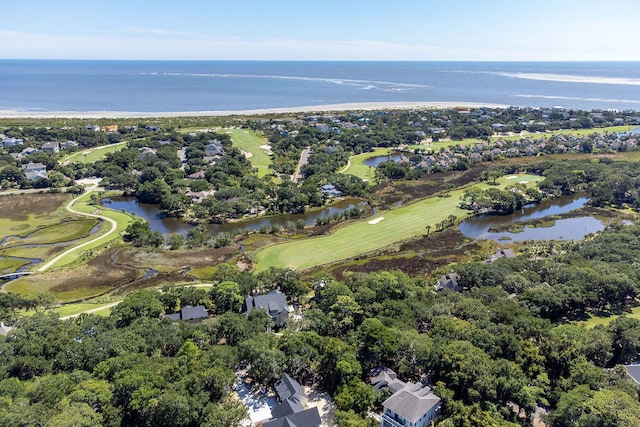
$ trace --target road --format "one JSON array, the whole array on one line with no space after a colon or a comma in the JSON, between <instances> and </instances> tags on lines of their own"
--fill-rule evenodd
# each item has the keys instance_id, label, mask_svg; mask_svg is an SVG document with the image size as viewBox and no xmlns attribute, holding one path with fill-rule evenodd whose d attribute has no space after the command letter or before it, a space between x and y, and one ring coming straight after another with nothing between
<instances>
[{"instance_id":1,"label":"road","mask_svg":"<svg viewBox=\"0 0 640 427\"><path fill-rule=\"evenodd\" d=\"M308 158L311 151L311 149L309 148L305 148L301 153L300 160L297 167L292 179L294 182L298 182L299 180L303 178L303 177L300 172L302 167L306 164L308 163Z\"/></svg>"},{"instance_id":2,"label":"road","mask_svg":"<svg viewBox=\"0 0 640 427\"><path fill-rule=\"evenodd\" d=\"M76 317L82 314L87 314L96 312L107 308L111 308L119 304L122 301L117 301L112 303L111 303L97 307L92 309L86 310L80 313L75 314L62 317L58 318L61 320L65 320Z\"/></svg>"},{"instance_id":3,"label":"road","mask_svg":"<svg viewBox=\"0 0 640 427\"><path fill-rule=\"evenodd\" d=\"M111 228L108 232L88 241L72 247L66 250L40 266L37 270L39 272L45 271L53 265L59 260L72 252L89 245L117 231L117 222L114 220L101 215L81 212L75 210L71 207L75 202L86 194L86 193L71 200L66 206L66 210L69 212L80 215L100 219L111 224ZM93 187L88 190L88 192L101 190L97 187Z\"/></svg>"}]
</instances>

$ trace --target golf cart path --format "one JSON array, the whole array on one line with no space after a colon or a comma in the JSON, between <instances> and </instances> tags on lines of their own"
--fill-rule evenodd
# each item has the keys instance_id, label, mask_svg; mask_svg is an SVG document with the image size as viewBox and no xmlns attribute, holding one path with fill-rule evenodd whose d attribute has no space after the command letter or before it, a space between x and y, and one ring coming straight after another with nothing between
<instances>
[{"instance_id":1,"label":"golf cart path","mask_svg":"<svg viewBox=\"0 0 640 427\"><path fill-rule=\"evenodd\" d=\"M87 193L82 194L70 201L65 207L68 212L80 215L99 219L107 222L111 224L111 228L108 232L88 241L72 247L64 251L52 259L40 266L37 270L39 272L45 271L61 259L70 253L89 245L117 231L117 222L110 218L101 215L89 213L80 212L73 209L72 206L76 201L87 194L89 192L101 190L97 187L93 187L88 189Z\"/></svg>"}]
</instances>

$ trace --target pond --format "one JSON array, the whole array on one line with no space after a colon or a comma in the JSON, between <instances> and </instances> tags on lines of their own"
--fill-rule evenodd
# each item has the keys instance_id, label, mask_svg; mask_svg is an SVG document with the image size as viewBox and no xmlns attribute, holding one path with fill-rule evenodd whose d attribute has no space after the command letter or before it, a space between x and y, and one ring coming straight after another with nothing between
<instances>
[{"instance_id":1,"label":"pond","mask_svg":"<svg viewBox=\"0 0 640 427\"><path fill-rule=\"evenodd\" d=\"M364 160L362 162L363 165L372 167L376 167L380 164L389 160L391 160L397 163L401 159L402 155L397 153L391 155L385 156L381 156L371 157Z\"/></svg>"},{"instance_id":2,"label":"pond","mask_svg":"<svg viewBox=\"0 0 640 427\"><path fill-rule=\"evenodd\" d=\"M263 226L270 227L275 224L283 228L289 222L295 222L301 219L305 221L305 225L315 225L315 219L343 212L352 208L364 201L354 198L345 198L321 209L299 214L286 214L268 217L263 216L239 222L233 222L222 224L206 224L208 232L213 234L222 233L233 233L242 229L256 231L260 230ZM123 210L134 213L148 222L152 231L159 231L163 234L176 233L185 235L195 226L185 223L177 218L169 217L160 209L159 205L139 203L134 197L115 197L103 200L103 206L116 210Z\"/></svg>"},{"instance_id":3,"label":"pond","mask_svg":"<svg viewBox=\"0 0 640 427\"><path fill-rule=\"evenodd\" d=\"M535 206L526 207L516 213L502 216L496 215L481 215L463 221L459 226L459 230L466 236L477 239L486 239L501 242L507 241L518 242L529 240L578 240L583 238L588 234L603 230L605 225L602 221L590 216L560 219L555 221L554 225L550 227L525 227L521 232L490 232L489 229L493 226L504 226L512 223L542 218L552 215L562 214L585 206L588 200L587 198L578 196L566 196L558 199L546 200Z\"/></svg>"}]
</instances>

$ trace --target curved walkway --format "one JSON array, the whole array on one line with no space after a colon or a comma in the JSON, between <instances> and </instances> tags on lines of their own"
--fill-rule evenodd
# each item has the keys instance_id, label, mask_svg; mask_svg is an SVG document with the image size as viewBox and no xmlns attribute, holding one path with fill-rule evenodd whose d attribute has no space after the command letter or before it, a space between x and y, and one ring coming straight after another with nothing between
<instances>
[{"instance_id":1,"label":"curved walkway","mask_svg":"<svg viewBox=\"0 0 640 427\"><path fill-rule=\"evenodd\" d=\"M117 305L123 301L118 301L111 303L107 304L91 309L86 310L80 313L70 315L61 317L60 316L59 320L65 320L77 317L81 315L82 314L88 314L103 310L104 309L111 308Z\"/></svg>"},{"instance_id":2,"label":"curved walkway","mask_svg":"<svg viewBox=\"0 0 640 427\"><path fill-rule=\"evenodd\" d=\"M40 266L37 270L39 272L43 272L49 268L62 258L72 252L89 245L113 233L117 230L117 222L114 220L105 216L77 211L72 208L73 204L82 197L92 191L97 191L97 187L88 189L87 193L84 193L70 201L65 207L68 212L80 215L99 219L111 223L111 228L108 232L88 241L72 247L66 250Z\"/></svg>"},{"instance_id":3,"label":"curved walkway","mask_svg":"<svg viewBox=\"0 0 640 427\"><path fill-rule=\"evenodd\" d=\"M347 164L337 173L345 173L351 166L351 157L353 157L354 156L349 156Z\"/></svg>"}]
</instances>

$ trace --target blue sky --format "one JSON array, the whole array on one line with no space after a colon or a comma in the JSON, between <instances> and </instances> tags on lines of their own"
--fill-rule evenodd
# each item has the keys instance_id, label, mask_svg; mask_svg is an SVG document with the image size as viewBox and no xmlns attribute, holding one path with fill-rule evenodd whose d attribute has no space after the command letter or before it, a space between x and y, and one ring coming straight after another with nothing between
<instances>
[{"instance_id":1,"label":"blue sky","mask_svg":"<svg viewBox=\"0 0 640 427\"><path fill-rule=\"evenodd\" d=\"M0 58L111 59L290 60L640 60L636 27L640 19L640 0L488 0L480 1L458 0L324 0L68 0L0 0Z\"/></svg>"}]
</instances>

